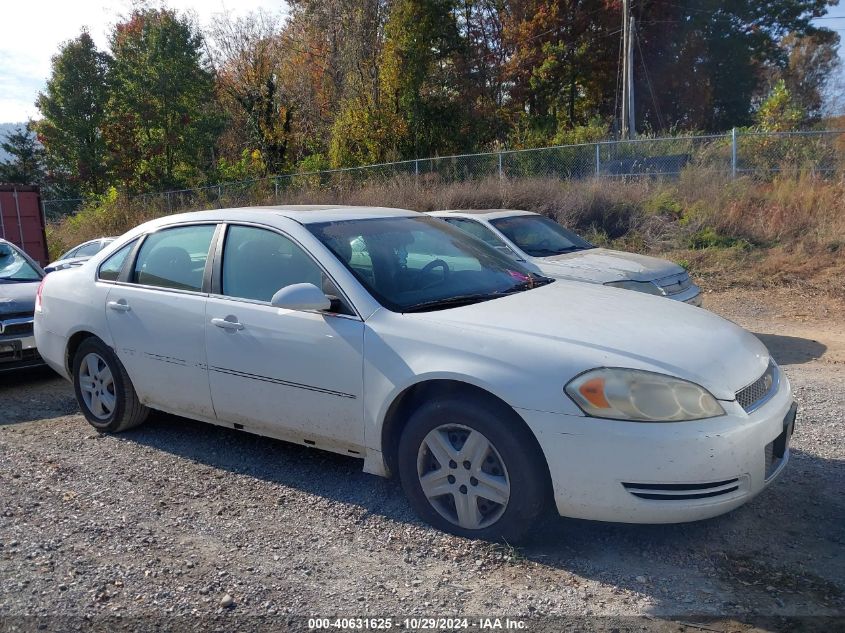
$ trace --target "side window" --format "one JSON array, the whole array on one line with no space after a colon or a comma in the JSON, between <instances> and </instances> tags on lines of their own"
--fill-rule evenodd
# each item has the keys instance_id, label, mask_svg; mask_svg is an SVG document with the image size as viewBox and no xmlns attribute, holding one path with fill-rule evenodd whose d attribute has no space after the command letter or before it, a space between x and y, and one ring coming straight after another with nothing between
<instances>
[{"instance_id":1,"label":"side window","mask_svg":"<svg viewBox=\"0 0 845 633\"><path fill-rule=\"evenodd\" d=\"M504 246L504 243L490 230L479 222L462 218L444 218L448 223L453 225L494 247L499 247Z\"/></svg>"},{"instance_id":2,"label":"side window","mask_svg":"<svg viewBox=\"0 0 845 633\"><path fill-rule=\"evenodd\" d=\"M133 272L132 281L139 284L167 288L196 291L201 291L204 270L210 245L215 229L215 225L194 225L164 229L149 235L145 240L138 255Z\"/></svg>"},{"instance_id":3,"label":"side window","mask_svg":"<svg viewBox=\"0 0 845 633\"><path fill-rule=\"evenodd\" d=\"M101 250L101 241L95 241L77 248L73 256L74 257L85 257L92 256L97 253Z\"/></svg>"},{"instance_id":4,"label":"side window","mask_svg":"<svg viewBox=\"0 0 845 633\"><path fill-rule=\"evenodd\" d=\"M115 281L118 279L126 258L137 241L133 241L121 248L105 260L100 266L98 276L100 280L109 281Z\"/></svg>"},{"instance_id":5,"label":"side window","mask_svg":"<svg viewBox=\"0 0 845 633\"><path fill-rule=\"evenodd\" d=\"M254 227L240 226L229 226L223 251L222 276L222 294L231 297L269 302L278 290L289 285L301 283L312 283L328 295L337 297L339 292L335 285L309 255L290 239L273 231ZM334 310L344 314L353 314L347 306Z\"/></svg>"}]
</instances>

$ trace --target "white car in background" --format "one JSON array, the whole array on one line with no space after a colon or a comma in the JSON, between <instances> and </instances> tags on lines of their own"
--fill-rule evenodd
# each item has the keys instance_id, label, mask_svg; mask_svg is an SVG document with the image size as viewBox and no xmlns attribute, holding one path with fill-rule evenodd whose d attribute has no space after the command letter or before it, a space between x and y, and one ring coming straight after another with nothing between
<instances>
[{"instance_id":1,"label":"white car in background","mask_svg":"<svg viewBox=\"0 0 845 633\"><path fill-rule=\"evenodd\" d=\"M80 266L47 275L39 288L35 319L36 345L48 364L73 383L82 414L100 432L121 432L142 423L150 407L210 423L362 458L364 471L384 476L397 473L413 507L428 523L463 536L515 540L533 527L546 504L553 500L560 515L610 521L656 523L690 521L722 514L745 503L774 480L787 464L795 411L789 383L758 338L707 311L643 294L537 276L509 257L438 219L406 210L326 206L226 209L171 216L140 225Z\"/></svg>"},{"instance_id":2,"label":"white car in background","mask_svg":"<svg viewBox=\"0 0 845 633\"><path fill-rule=\"evenodd\" d=\"M80 244L61 255L56 261L52 262L45 267L45 272L49 273L54 271L72 267L79 265L103 249L114 241L115 237L100 237Z\"/></svg>"},{"instance_id":3,"label":"white car in background","mask_svg":"<svg viewBox=\"0 0 845 633\"><path fill-rule=\"evenodd\" d=\"M692 281L684 268L668 260L642 255L596 247L553 220L539 214L521 210L492 209L488 210L452 210L429 212L431 216L439 217L523 262L533 270L549 277L597 283L669 298L697 306L701 305L700 289Z\"/></svg>"}]
</instances>

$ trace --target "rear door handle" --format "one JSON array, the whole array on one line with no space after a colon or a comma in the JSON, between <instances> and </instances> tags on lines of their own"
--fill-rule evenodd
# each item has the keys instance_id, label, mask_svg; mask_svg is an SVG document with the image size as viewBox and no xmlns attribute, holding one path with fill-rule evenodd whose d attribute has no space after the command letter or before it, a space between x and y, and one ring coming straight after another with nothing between
<instances>
[{"instance_id":1,"label":"rear door handle","mask_svg":"<svg viewBox=\"0 0 845 633\"><path fill-rule=\"evenodd\" d=\"M113 310L119 312L127 312L131 310L131 308L125 300L121 300L117 301L109 301L107 304L108 307Z\"/></svg>"},{"instance_id":2,"label":"rear door handle","mask_svg":"<svg viewBox=\"0 0 845 633\"><path fill-rule=\"evenodd\" d=\"M221 318L212 318L211 323L216 326L224 329L229 330L235 331L244 329L244 325L236 320L232 320Z\"/></svg>"}]
</instances>

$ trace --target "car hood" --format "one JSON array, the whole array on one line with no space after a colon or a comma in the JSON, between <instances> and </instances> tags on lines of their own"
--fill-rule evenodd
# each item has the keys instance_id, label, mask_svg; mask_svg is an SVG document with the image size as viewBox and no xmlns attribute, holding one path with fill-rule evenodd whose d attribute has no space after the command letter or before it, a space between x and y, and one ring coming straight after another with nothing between
<instances>
[{"instance_id":1,"label":"car hood","mask_svg":"<svg viewBox=\"0 0 845 633\"><path fill-rule=\"evenodd\" d=\"M54 268L58 266L67 267L80 264L90 259L91 256L85 256L81 257L74 257L57 260L49 264L44 269L50 268Z\"/></svg>"},{"instance_id":2,"label":"car hood","mask_svg":"<svg viewBox=\"0 0 845 633\"><path fill-rule=\"evenodd\" d=\"M406 315L432 326L461 329L460 338L470 339L476 336L498 340L496 353L502 358L528 357L520 361L531 367L531 354L556 354L581 371L598 367L628 367L672 375L704 386L719 400L733 400L737 391L759 378L767 368L770 356L764 345L754 336L733 323L705 310L641 293L570 281L558 281L542 287L493 300L453 309Z\"/></svg>"},{"instance_id":3,"label":"car hood","mask_svg":"<svg viewBox=\"0 0 845 633\"><path fill-rule=\"evenodd\" d=\"M601 248L595 248L549 257L532 259L547 276L575 279L597 283L604 283L623 280L646 281L663 278L683 272L682 267L668 260L632 253Z\"/></svg>"},{"instance_id":4,"label":"car hood","mask_svg":"<svg viewBox=\"0 0 845 633\"><path fill-rule=\"evenodd\" d=\"M16 282L10 283L4 282L0 282L0 316L25 312L30 313L34 313L35 298L40 281L30 282Z\"/></svg>"}]
</instances>

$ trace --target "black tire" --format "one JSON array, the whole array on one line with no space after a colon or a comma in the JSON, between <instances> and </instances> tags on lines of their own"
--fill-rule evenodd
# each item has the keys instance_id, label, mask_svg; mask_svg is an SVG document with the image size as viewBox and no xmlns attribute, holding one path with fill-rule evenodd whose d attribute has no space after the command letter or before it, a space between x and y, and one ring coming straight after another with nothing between
<instances>
[{"instance_id":1,"label":"black tire","mask_svg":"<svg viewBox=\"0 0 845 633\"><path fill-rule=\"evenodd\" d=\"M119 433L135 427L143 423L149 414L149 409L140 403L131 381L124 367L111 349L98 338L90 337L82 342L76 352L72 363L74 391L82 413L91 425L100 432L109 433ZM98 415L94 412L84 396L81 381L88 372L87 367L83 370L82 365L93 353L102 361L102 365L110 371L112 383L111 388L102 390L103 394L113 398L114 406L108 411L103 407ZM98 385L97 389L102 389L103 385Z\"/></svg>"},{"instance_id":2,"label":"black tire","mask_svg":"<svg viewBox=\"0 0 845 633\"><path fill-rule=\"evenodd\" d=\"M515 412L494 400L475 396L459 399L453 397L426 402L412 414L400 438L397 457L399 475L405 493L414 509L421 518L438 529L464 537L516 543L523 539L530 528L536 527L550 500L549 478L545 460L535 439ZM510 484L509 498L505 504L490 504L498 511L485 516L492 522L477 529L468 529L446 518L441 512L448 512L450 502L455 509L455 496L461 492L466 493L467 485L458 492L430 500L423 490L419 470L425 469L422 444L436 428L447 438L451 437L450 431L442 428L451 425L480 432L494 450L487 453L487 459L493 456L503 464L505 477ZM471 503L483 507L488 505L485 499L476 500ZM455 474L461 477L461 467L470 468L464 464L458 464ZM456 484L454 477L448 483Z\"/></svg>"}]
</instances>

